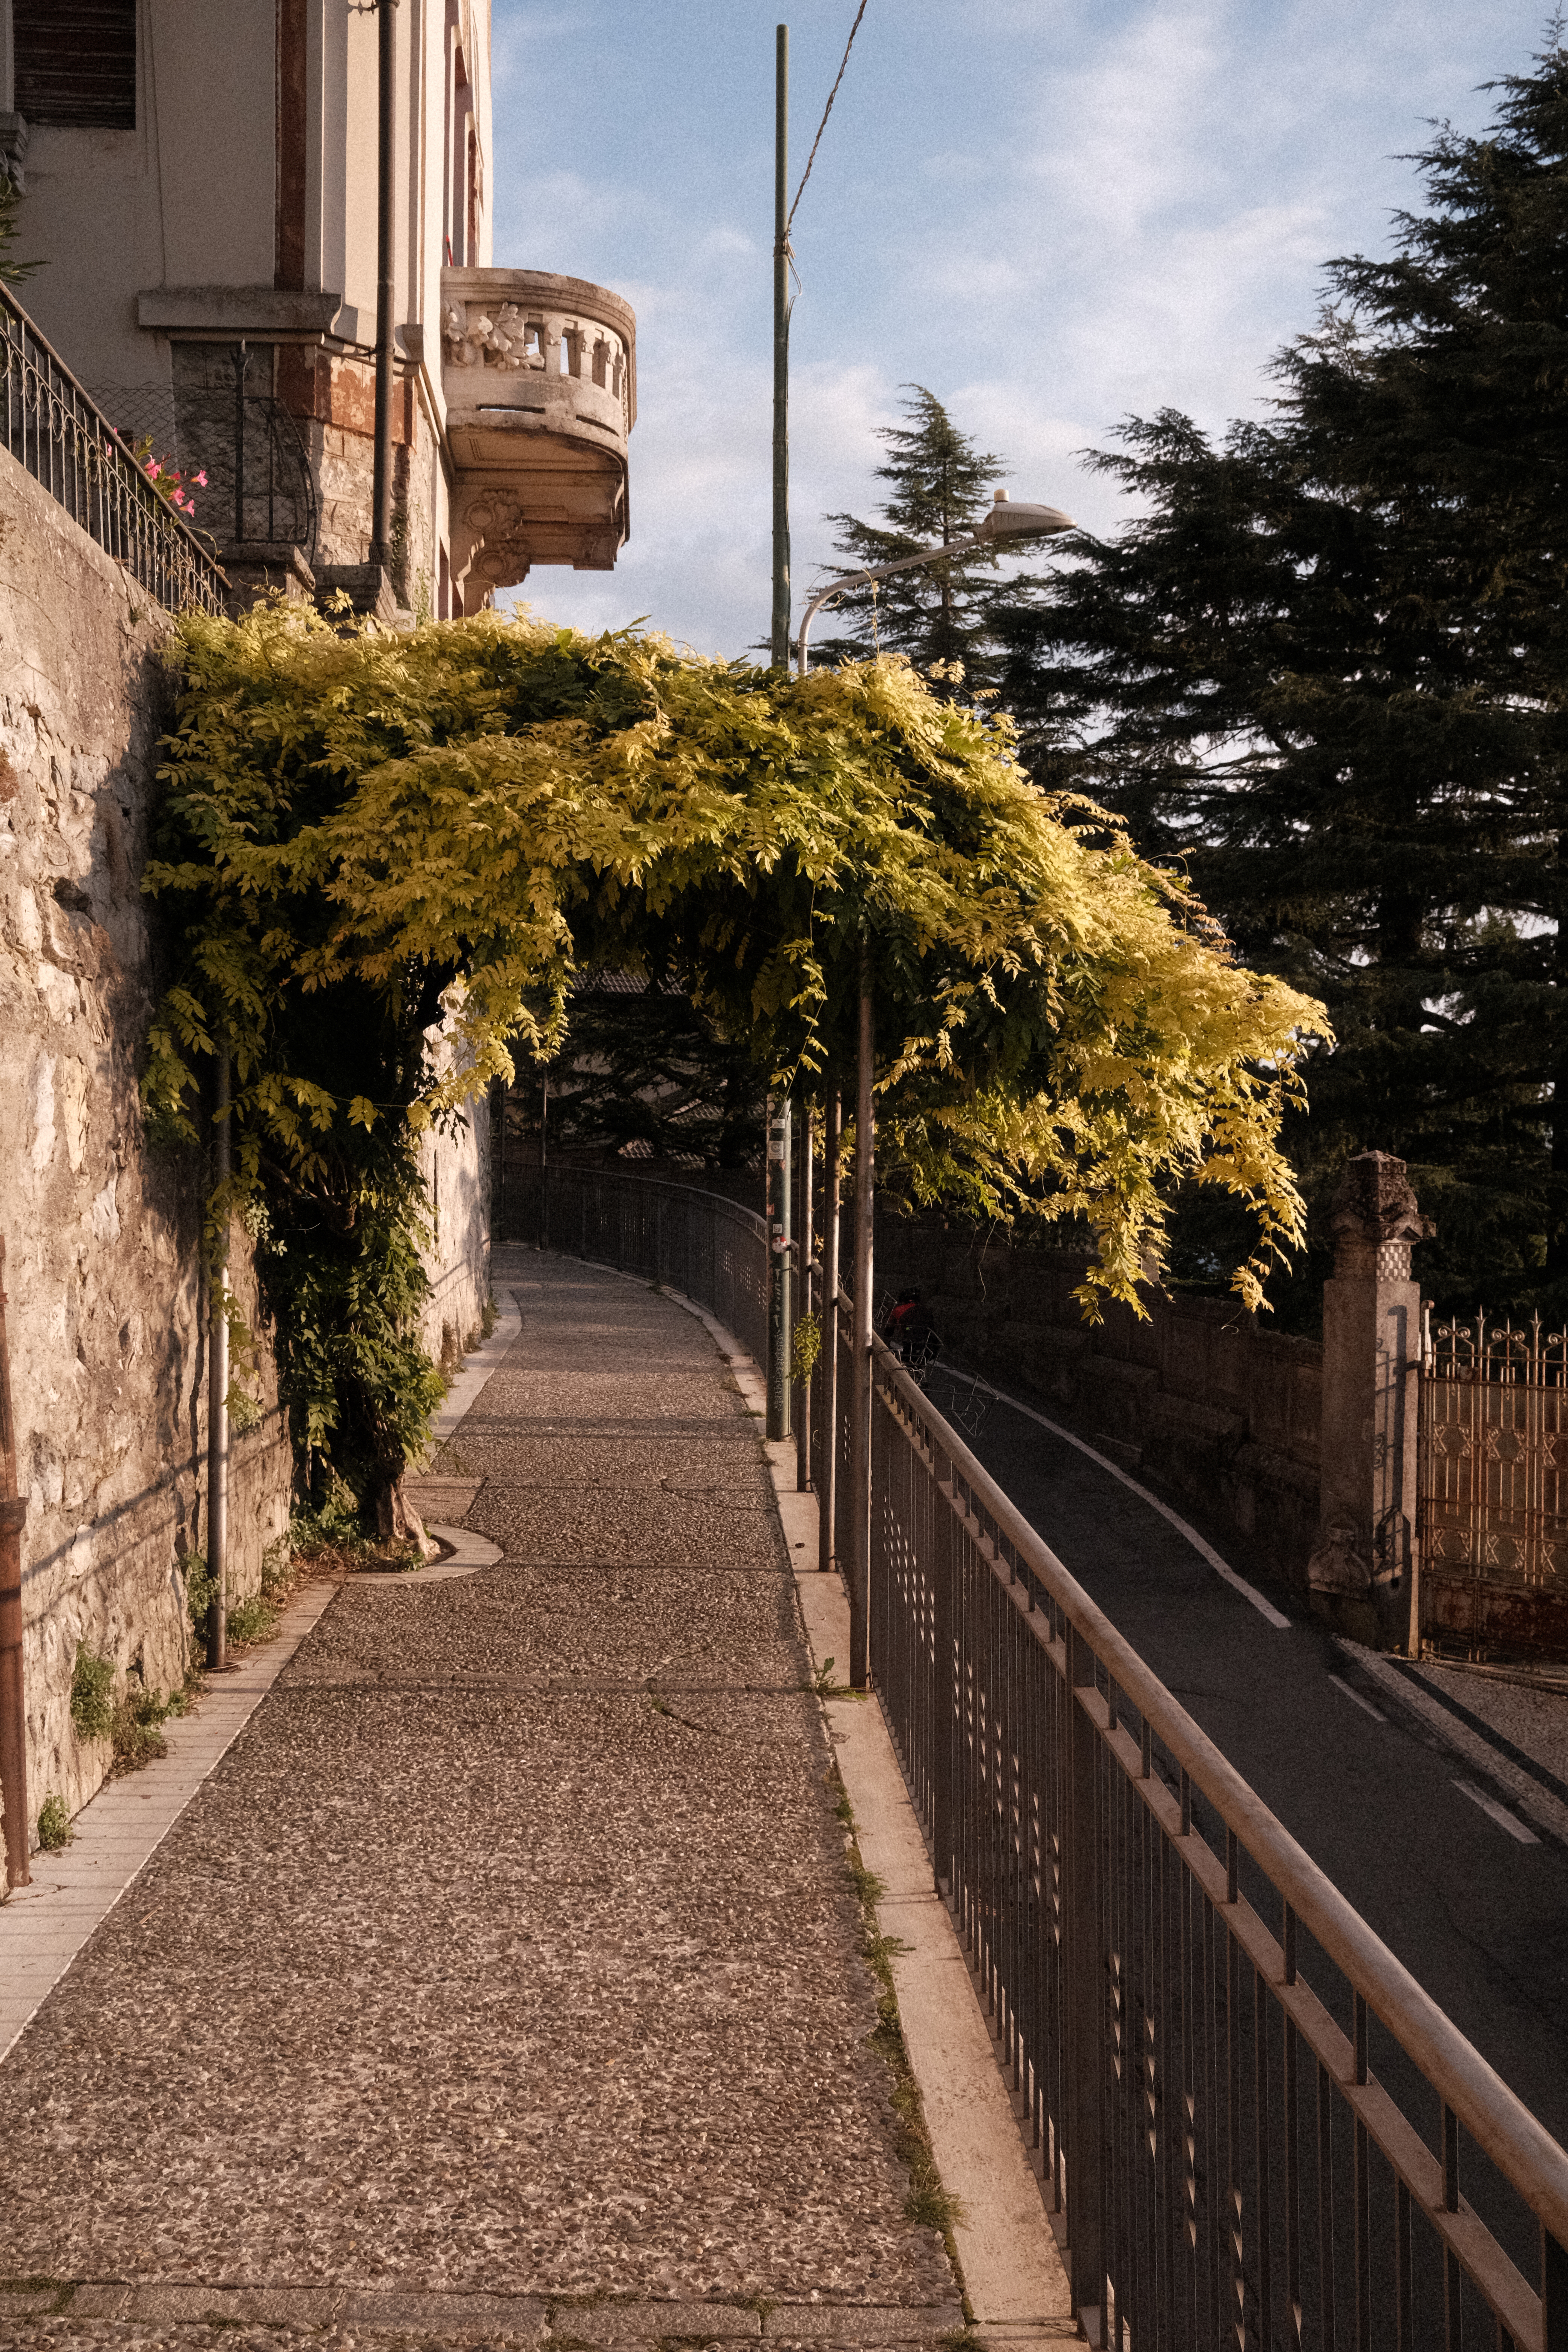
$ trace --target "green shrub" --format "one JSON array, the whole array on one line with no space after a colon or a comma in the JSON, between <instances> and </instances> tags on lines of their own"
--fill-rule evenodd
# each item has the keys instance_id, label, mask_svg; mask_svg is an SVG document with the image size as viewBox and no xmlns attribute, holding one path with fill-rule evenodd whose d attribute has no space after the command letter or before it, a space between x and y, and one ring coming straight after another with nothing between
<instances>
[{"instance_id":1,"label":"green shrub","mask_svg":"<svg viewBox=\"0 0 1568 2352\"><path fill-rule=\"evenodd\" d=\"M111 1775L119 1777L167 1754L167 1746L160 1727L171 1714L184 1713L184 1701L183 1692L167 1700L133 1684L114 1708L110 1731L113 1752Z\"/></svg>"},{"instance_id":2,"label":"green shrub","mask_svg":"<svg viewBox=\"0 0 1568 2352\"><path fill-rule=\"evenodd\" d=\"M78 1643L70 1695L70 1715L79 1737L84 1740L95 1740L110 1736L114 1713L115 1664L112 1659L90 1650L85 1643Z\"/></svg>"},{"instance_id":3,"label":"green shrub","mask_svg":"<svg viewBox=\"0 0 1568 2352\"><path fill-rule=\"evenodd\" d=\"M258 1595L237 1604L228 1612L226 1626L228 1640L242 1644L268 1641L278 1631L279 1611L265 1595Z\"/></svg>"},{"instance_id":4,"label":"green shrub","mask_svg":"<svg viewBox=\"0 0 1568 2352\"><path fill-rule=\"evenodd\" d=\"M74 1834L68 1812L62 1799L55 1792L46 1798L37 1818L37 1829L40 1846L47 1851L59 1851L70 1843Z\"/></svg>"},{"instance_id":5,"label":"green shrub","mask_svg":"<svg viewBox=\"0 0 1568 2352\"><path fill-rule=\"evenodd\" d=\"M205 1641L217 1580L209 1570L204 1553L187 1552L180 1564L185 1587L188 1613L193 1632L199 1640Z\"/></svg>"}]
</instances>

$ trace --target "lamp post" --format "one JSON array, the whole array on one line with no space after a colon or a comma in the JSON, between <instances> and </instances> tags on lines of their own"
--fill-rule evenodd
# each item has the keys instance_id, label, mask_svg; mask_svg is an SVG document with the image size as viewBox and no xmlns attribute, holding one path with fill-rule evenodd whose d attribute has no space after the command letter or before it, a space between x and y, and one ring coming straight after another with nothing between
<instances>
[{"instance_id":1,"label":"lamp post","mask_svg":"<svg viewBox=\"0 0 1568 2352\"><path fill-rule=\"evenodd\" d=\"M994 548L1008 540L1055 535L1077 527L1073 520L1061 510L1044 505L1011 501L1005 490L997 490L992 508L975 531L963 538L879 566L839 577L817 593L805 612L796 640L798 674L804 677L807 670L807 644L811 625L819 610L848 589L875 583L896 573Z\"/></svg>"},{"instance_id":2,"label":"lamp post","mask_svg":"<svg viewBox=\"0 0 1568 2352\"><path fill-rule=\"evenodd\" d=\"M850 1610L850 1685L862 1690L869 1685L868 1619L871 1525L871 1447L874 1169L874 1014L871 953L868 936L861 942L852 1233L853 1290L850 1481L852 1528L847 1580ZM809 628L818 611L847 589L872 583L898 572L991 549L1006 541L1053 535L1076 528L1073 520L1059 509L1012 500L1000 489L976 531L962 539L832 581L807 604L796 639L798 676L807 675Z\"/></svg>"}]
</instances>

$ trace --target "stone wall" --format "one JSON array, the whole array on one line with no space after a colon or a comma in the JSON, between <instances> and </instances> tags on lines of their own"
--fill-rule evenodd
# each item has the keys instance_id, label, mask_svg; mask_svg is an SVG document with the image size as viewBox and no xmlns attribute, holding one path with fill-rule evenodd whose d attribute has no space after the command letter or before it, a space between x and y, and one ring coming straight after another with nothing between
<instances>
[{"instance_id":1,"label":"stone wall","mask_svg":"<svg viewBox=\"0 0 1568 2352\"><path fill-rule=\"evenodd\" d=\"M947 1230L940 1218L881 1218L876 1235L878 1297L912 1284L921 1287L943 1338L974 1368L1060 1418L1124 1468L1142 1475L1215 1526L1235 1529L1259 1559L1303 1588L1319 1518L1321 1348L1276 1332L1232 1299L1147 1291L1148 1319L1111 1303L1099 1326L1086 1325L1072 1294L1088 1262L1084 1255L1020 1247Z\"/></svg>"},{"instance_id":2,"label":"stone wall","mask_svg":"<svg viewBox=\"0 0 1568 2352\"><path fill-rule=\"evenodd\" d=\"M205 1310L199 1274L201 1172L195 1154L150 1150L137 1107L138 1066L156 983L141 874L169 686L160 660L168 619L8 457L0 453L0 1212L7 1246L8 1322L21 1486L29 1507L23 1543L30 1814L53 1792L74 1811L92 1794L109 1766L108 1744L79 1741L69 1721L69 1684L79 1642L113 1658L121 1675L164 1691L184 1679L190 1635L179 1558L204 1544ZM263 1549L287 1524L290 1459L265 1336L251 1379L258 1422L232 1445L230 1590L236 1600L258 1590ZM243 1234L235 1234L234 1281L244 1305L255 1304Z\"/></svg>"}]
</instances>

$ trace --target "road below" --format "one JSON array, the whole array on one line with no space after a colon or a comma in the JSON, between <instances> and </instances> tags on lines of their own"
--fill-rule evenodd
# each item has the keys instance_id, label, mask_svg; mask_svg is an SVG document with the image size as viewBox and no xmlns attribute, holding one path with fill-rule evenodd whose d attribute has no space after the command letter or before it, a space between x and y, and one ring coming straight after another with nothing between
<instances>
[{"instance_id":1,"label":"road below","mask_svg":"<svg viewBox=\"0 0 1568 2352\"><path fill-rule=\"evenodd\" d=\"M1548 1700L1458 1669L1418 1674L1342 1643L1302 1612L1301 1599L1215 1542L1288 1623L1280 1628L1219 1573L1152 1502L1018 1406L991 1397L965 1437L985 1467L1170 1690L1396 1955L1556 2137L1568 2143L1568 1696ZM969 1420L970 1391L938 1370L931 1379L932 1403Z\"/></svg>"}]
</instances>

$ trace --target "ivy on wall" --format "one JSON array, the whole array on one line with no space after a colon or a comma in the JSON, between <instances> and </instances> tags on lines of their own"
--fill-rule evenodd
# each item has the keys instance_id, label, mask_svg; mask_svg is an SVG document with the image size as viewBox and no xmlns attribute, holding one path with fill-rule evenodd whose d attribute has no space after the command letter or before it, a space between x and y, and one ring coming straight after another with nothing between
<instances>
[{"instance_id":1,"label":"ivy on wall","mask_svg":"<svg viewBox=\"0 0 1568 2352\"><path fill-rule=\"evenodd\" d=\"M148 888L162 899L172 971L153 1027L143 1092L150 1118L192 1139L199 1133L202 1069L225 1039L234 1063L232 1205L249 1203L300 1442L363 1479L386 1479L420 1448L437 1387L413 1335L423 1288L417 1139L525 1055L558 1051L577 969L627 967L677 982L720 1036L747 1041L761 1071L813 1097L852 1068L862 971L870 975L879 1035L879 1139L918 1198L1087 1221L1100 1245L1084 1297L1131 1296L1163 1234L1163 1192L1174 1175L1226 1187L1254 1212L1258 1245L1234 1277L1244 1298L1300 1230L1300 1206L1276 1134L1322 1013L1312 1001L1237 965L1177 877L1154 868L1088 803L1041 793L1018 766L1006 721L936 698L901 660L852 664L802 679L694 656L651 635L583 635L493 614L392 635L273 603L234 623L188 615L179 632L180 699Z\"/></svg>"}]
</instances>

